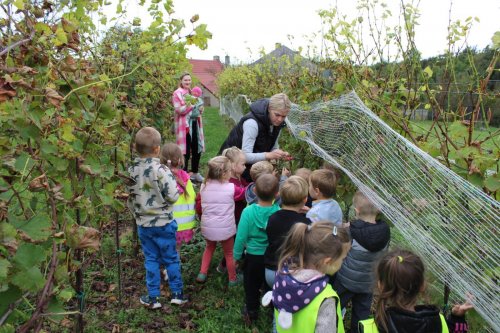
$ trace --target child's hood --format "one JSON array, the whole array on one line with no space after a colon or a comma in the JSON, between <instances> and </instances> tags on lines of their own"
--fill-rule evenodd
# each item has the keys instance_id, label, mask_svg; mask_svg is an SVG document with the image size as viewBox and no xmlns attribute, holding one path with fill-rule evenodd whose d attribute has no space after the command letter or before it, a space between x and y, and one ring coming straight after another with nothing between
<instances>
[{"instance_id":1,"label":"child's hood","mask_svg":"<svg viewBox=\"0 0 500 333\"><path fill-rule=\"evenodd\" d=\"M255 183L250 183L247 187L245 191L245 199L248 205L255 203L257 200L257 196L254 191Z\"/></svg>"},{"instance_id":2,"label":"child's hood","mask_svg":"<svg viewBox=\"0 0 500 333\"><path fill-rule=\"evenodd\" d=\"M390 228L387 223L381 220L377 220L375 224L366 222L358 219L350 223L350 231L351 237L355 240L362 246L369 251L373 252L377 252L382 250L386 247L390 240Z\"/></svg>"},{"instance_id":3,"label":"child's hood","mask_svg":"<svg viewBox=\"0 0 500 333\"><path fill-rule=\"evenodd\" d=\"M328 277L320 272L313 270L300 270L293 274L287 273L286 268L278 274L276 276L275 282L273 286L272 299L274 307L280 312L294 313L305 307L320 293L326 288L328 281Z\"/></svg>"}]
</instances>

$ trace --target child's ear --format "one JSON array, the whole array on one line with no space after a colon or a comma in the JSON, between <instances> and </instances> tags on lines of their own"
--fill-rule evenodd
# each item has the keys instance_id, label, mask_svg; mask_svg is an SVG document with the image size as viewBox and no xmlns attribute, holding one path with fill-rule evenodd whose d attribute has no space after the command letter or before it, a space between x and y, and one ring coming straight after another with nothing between
<instances>
[{"instance_id":1,"label":"child's ear","mask_svg":"<svg viewBox=\"0 0 500 333\"><path fill-rule=\"evenodd\" d=\"M302 201L303 205L305 205L307 203L308 197L306 196Z\"/></svg>"},{"instance_id":2,"label":"child's ear","mask_svg":"<svg viewBox=\"0 0 500 333\"><path fill-rule=\"evenodd\" d=\"M153 149L153 153L155 156L159 156L160 154L161 147L159 146L158 146Z\"/></svg>"}]
</instances>

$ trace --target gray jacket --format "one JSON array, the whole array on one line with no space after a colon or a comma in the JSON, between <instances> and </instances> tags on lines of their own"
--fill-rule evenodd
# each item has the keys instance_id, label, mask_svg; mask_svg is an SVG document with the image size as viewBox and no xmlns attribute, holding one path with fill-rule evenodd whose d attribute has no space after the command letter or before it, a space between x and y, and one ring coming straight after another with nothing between
<instances>
[{"instance_id":1,"label":"gray jacket","mask_svg":"<svg viewBox=\"0 0 500 333\"><path fill-rule=\"evenodd\" d=\"M356 293L372 293L374 282L374 266L378 260L388 248L390 239L390 227L383 221L378 221L374 224L359 220L351 222L350 229L352 239L352 246L336 277L341 284L350 291Z\"/></svg>"}]
</instances>

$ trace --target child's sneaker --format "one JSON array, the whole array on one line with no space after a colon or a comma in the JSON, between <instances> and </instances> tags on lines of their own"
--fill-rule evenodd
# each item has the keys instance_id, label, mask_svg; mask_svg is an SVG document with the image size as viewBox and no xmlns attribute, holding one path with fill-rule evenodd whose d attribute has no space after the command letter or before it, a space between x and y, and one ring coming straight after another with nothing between
<instances>
[{"instance_id":1,"label":"child's sneaker","mask_svg":"<svg viewBox=\"0 0 500 333\"><path fill-rule=\"evenodd\" d=\"M196 282L200 283L204 283L206 281L207 277L207 275L202 273L199 273L196 278Z\"/></svg>"},{"instance_id":2,"label":"child's sneaker","mask_svg":"<svg viewBox=\"0 0 500 333\"><path fill-rule=\"evenodd\" d=\"M178 292L176 293L172 293L171 305L172 304L174 304L181 305L188 302L188 300L185 296L184 298L183 292Z\"/></svg>"},{"instance_id":3,"label":"child's sneaker","mask_svg":"<svg viewBox=\"0 0 500 333\"><path fill-rule=\"evenodd\" d=\"M147 295L140 297L140 303L150 308L150 309L154 309L161 308L162 306L160 302L158 297L151 297Z\"/></svg>"},{"instance_id":4,"label":"child's sneaker","mask_svg":"<svg viewBox=\"0 0 500 333\"><path fill-rule=\"evenodd\" d=\"M244 321L246 326L251 326L257 321L258 317L258 316L257 312L253 311L248 311L246 306L245 305L242 309L241 313L243 321Z\"/></svg>"},{"instance_id":5,"label":"child's sneaker","mask_svg":"<svg viewBox=\"0 0 500 333\"><path fill-rule=\"evenodd\" d=\"M237 279L233 281L230 280L228 283L229 288L230 287L234 287L240 284L240 281Z\"/></svg>"}]
</instances>

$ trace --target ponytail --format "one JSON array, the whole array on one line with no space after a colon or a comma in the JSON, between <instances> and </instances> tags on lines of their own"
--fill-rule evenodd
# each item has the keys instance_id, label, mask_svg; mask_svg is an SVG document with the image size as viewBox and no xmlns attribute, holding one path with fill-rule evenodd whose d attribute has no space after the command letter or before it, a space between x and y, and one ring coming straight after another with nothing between
<instances>
[{"instance_id":1,"label":"ponytail","mask_svg":"<svg viewBox=\"0 0 500 333\"><path fill-rule=\"evenodd\" d=\"M310 226L303 223L297 223L293 226L280 250L281 254L277 269L281 271L285 263L289 263L291 269L296 269L311 268L320 269L325 258L330 258L335 261L342 256L344 249L344 245L350 243L350 238L346 228L334 226L332 222L325 221L321 222L316 222Z\"/></svg>"}]
</instances>

